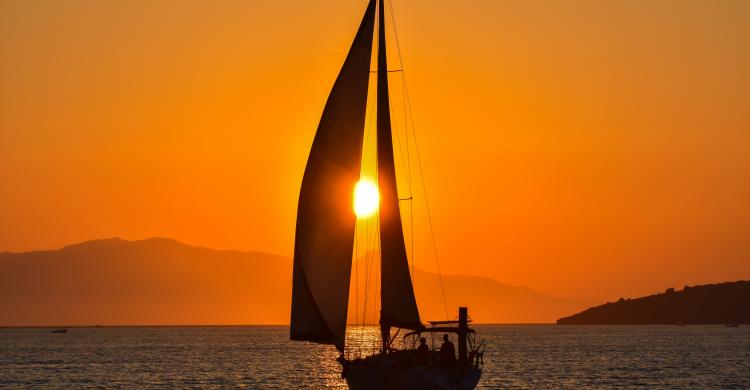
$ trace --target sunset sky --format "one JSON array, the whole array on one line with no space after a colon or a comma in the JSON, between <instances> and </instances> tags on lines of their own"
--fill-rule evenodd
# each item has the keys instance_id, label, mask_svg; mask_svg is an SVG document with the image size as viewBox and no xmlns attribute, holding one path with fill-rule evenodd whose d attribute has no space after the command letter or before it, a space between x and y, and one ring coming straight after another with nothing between
<instances>
[{"instance_id":1,"label":"sunset sky","mask_svg":"<svg viewBox=\"0 0 750 390\"><path fill-rule=\"evenodd\" d=\"M498 1L393 0L442 272L480 275L558 296L610 299L652 293L670 287L750 278L750 1ZM309 149L326 99L366 6L366 0L134 1L40 1L8 0L0 2L0 252L52 249L84 240L117 236L132 239L160 236L218 249L254 250L292 256L297 196ZM415 189L415 264L424 270L436 269L420 190ZM398 86L393 97L394 117L404 102ZM394 45L391 66L399 66Z\"/></svg>"}]
</instances>

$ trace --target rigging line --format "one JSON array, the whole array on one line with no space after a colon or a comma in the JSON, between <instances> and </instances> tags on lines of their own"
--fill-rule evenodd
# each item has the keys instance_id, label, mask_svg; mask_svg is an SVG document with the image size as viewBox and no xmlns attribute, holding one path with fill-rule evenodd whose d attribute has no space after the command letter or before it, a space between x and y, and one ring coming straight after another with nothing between
<instances>
[{"instance_id":1,"label":"rigging line","mask_svg":"<svg viewBox=\"0 0 750 390\"><path fill-rule=\"evenodd\" d=\"M375 259L376 268L378 271L375 276L376 287L377 291L381 291L381 294L375 294L375 303L373 306L376 315L377 311L377 307L382 304L381 300L380 300L382 292L382 283L380 283L382 279L382 253L383 252L379 251L379 255L376 255L374 261ZM380 234L379 223L376 229L376 236L379 243L380 240ZM382 311L382 305L381 308Z\"/></svg>"},{"instance_id":2,"label":"rigging line","mask_svg":"<svg viewBox=\"0 0 750 390\"><path fill-rule=\"evenodd\" d=\"M364 278L363 305L366 311L366 306L368 297L369 281L367 278L368 272L370 265L370 242L372 234L371 227L371 220L368 218L363 221L359 219L360 223L364 222L365 227L364 246L364 252L362 257L364 257ZM364 329L366 318L366 313L363 309L362 320L360 324L362 329ZM355 311L359 314L359 305L357 304ZM356 288L358 293L360 286L357 282Z\"/></svg>"},{"instance_id":3,"label":"rigging line","mask_svg":"<svg viewBox=\"0 0 750 390\"><path fill-rule=\"evenodd\" d=\"M411 125L415 145L415 149L424 196L430 230L437 269L443 298L443 302L446 318L448 318L448 313L444 285L439 263L436 241L427 194L426 185L424 181L424 176L421 161L421 157L417 140L411 104L405 72L401 72L403 80L403 83ZM393 23L394 35L396 43L399 60L403 70L403 61L400 47L400 43L396 26L395 15L391 0L388 0L390 8L391 18Z\"/></svg>"},{"instance_id":4,"label":"rigging line","mask_svg":"<svg viewBox=\"0 0 750 390\"><path fill-rule=\"evenodd\" d=\"M400 46L400 42L396 26L396 22L394 8L391 0L388 0L392 26L396 43L400 72L401 70L402 85L403 91L402 96L405 128L404 126L406 149L406 161L407 180L410 198L413 197L412 177L409 144L409 139L406 96L406 83L403 59ZM412 201L409 205L410 244L411 254L411 270L410 274L412 282L412 288L414 288L415 283L414 270L415 266L414 225L414 202ZM399 147L401 150L401 144L399 139ZM402 154L403 157L403 149Z\"/></svg>"},{"instance_id":5,"label":"rigging line","mask_svg":"<svg viewBox=\"0 0 750 390\"><path fill-rule=\"evenodd\" d=\"M370 115L368 123L365 123L365 130L362 154L361 164L364 165L367 159L370 154L367 147L372 136L373 130L375 126L375 115ZM364 240L365 244L364 253L364 276L368 275L367 274L369 258L369 245L371 234L370 228L371 220L365 220L365 232ZM357 301L355 308L356 317L359 318L359 307L358 300L359 290L358 274L355 286ZM371 97L369 100L369 112L372 113L374 109L375 99ZM368 280L365 278L365 287L363 300L366 304L367 296ZM361 325L363 329L366 320L365 313L363 313ZM358 259L357 263L359 267L360 259ZM363 176L360 169L360 178Z\"/></svg>"},{"instance_id":6,"label":"rigging line","mask_svg":"<svg viewBox=\"0 0 750 390\"><path fill-rule=\"evenodd\" d=\"M373 270L375 267L376 259L376 255L375 251L368 250L368 254L366 254L366 263L369 265L366 267L365 276L366 280L365 287L365 295L363 307L363 321L362 326L363 330L366 321L367 311L367 305L368 301L369 289L371 285L372 275ZM375 225L374 233L372 236L373 242L377 241L379 236L378 232L379 230L378 225L376 222ZM368 235L368 245L369 243L369 233Z\"/></svg>"},{"instance_id":7,"label":"rigging line","mask_svg":"<svg viewBox=\"0 0 750 390\"><path fill-rule=\"evenodd\" d=\"M376 98L372 96L368 97L368 108L369 106L368 112L370 112L369 119L369 124L365 122L365 132L364 137L362 162L363 164L365 159L365 155L367 152L367 148L368 142L371 136L372 130L375 126L375 118L376 116L372 114L374 111ZM368 89L372 92L369 93L371 96L373 94L372 89Z\"/></svg>"},{"instance_id":8,"label":"rigging line","mask_svg":"<svg viewBox=\"0 0 750 390\"><path fill-rule=\"evenodd\" d=\"M415 274L414 270L415 266L415 259L414 252L415 254L414 243L414 231L415 233L414 225L414 212L413 214L414 205L413 198L409 205L410 219L410 235L411 257L411 271L412 285L412 289L414 289L415 283Z\"/></svg>"},{"instance_id":9,"label":"rigging line","mask_svg":"<svg viewBox=\"0 0 750 390\"><path fill-rule=\"evenodd\" d=\"M362 229L363 221L357 216L355 216L356 220L357 232L361 232L355 238L355 244L354 242L356 263L355 272L355 305L354 309L355 315L355 326L360 325L359 316L359 294L360 284L358 278L361 259L358 249L359 243L362 239L361 231L364 230L365 242L367 242L367 237L369 234L368 224L364 223L364 229ZM359 172L359 177L358 181L362 181L365 174L362 169L367 158L367 151L368 135L370 128L366 119L363 125L363 140L361 144L361 152ZM354 335L357 342L359 353L361 353L361 346L359 342L359 335L356 331ZM368 99L366 105L366 112L368 107L372 105L368 87ZM364 276L367 272L367 261L365 256L364 272ZM353 196L356 197L356 183ZM363 299L366 299L366 295L363 294ZM367 249L365 244L365 255ZM356 198L352 199L356 203ZM363 318L362 323L365 323Z\"/></svg>"},{"instance_id":10,"label":"rigging line","mask_svg":"<svg viewBox=\"0 0 750 390\"><path fill-rule=\"evenodd\" d=\"M364 254L363 254L365 263L364 270L364 283L363 300L361 328L363 331L367 320L367 308L371 287L371 282L370 277L373 260L371 240L373 239L374 231L371 218L367 218L365 222L367 229L367 234L364 241L365 245ZM367 148L370 144L377 143L376 124L376 115L374 115L376 104L376 93L374 88L370 88L370 92L369 107L368 111L370 114L363 148L369 158L372 154L377 160L377 146ZM377 184L377 172L373 178ZM377 162L375 166L377 170Z\"/></svg>"},{"instance_id":11,"label":"rigging line","mask_svg":"<svg viewBox=\"0 0 750 390\"><path fill-rule=\"evenodd\" d=\"M400 44L396 27L396 22L395 15L393 7L392 2L391 0L388 0L389 7L392 24L394 31L394 36L396 41L397 49L398 56L401 70L403 71L404 67L403 66L403 61L401 53Z\"/></svg>"},{"instance_id":12,"label":"rigging line","mask_svg":"<svg viewBox=\"0 0 750 390\"><path fill-rule=\"evenodd\" d=\"M365 263L364 278L363 307L363 314L361 328L364 329L366 319L366 310L368 298L369 278L369 267L368 256L365 252ZM366 240L369 241L369 236Z\"/></svg>"},{"instance_id":13,"label":"rigging line","mask_svg":"<svg viewBox=\"0 0 750 390\"><path fill-rule=\"evenodd\" d=\"M369 292L370 282L370 275L372 267L372 253L370 244L371 240L371 237L374 237L374 229L371 230L372 221L368 219L367 224L367 230L368 232L365 243L366 250L365 255L365 285L363 305L363 314L362 327L363 329L365 324L366 318L366 310Z\"/></svg>"},{"instance_id":14,"label":"rigging line","mask_svg":"<svg viewBox=\"0 0 750 390\"><path fill-rule=\"evenodd\" d=\"M366 320L367 310L367 297L369 293L370 280L370 276L375 265L376 252L370 248L374 248L378 245L379 239L379 223L380 219L379 210L377 210L375 216L377 217L368 221L368 236L366 241L367 247L366 259L369 258L372 254L372 260L369 264L369 271L366 267L366 275L365 292L363 312L363 328ZM373 245L369 246L370 242L369 229L369 225L374 222L375 226L373 238ZM375 176L378 177L378 155L376 151L375 156ZM377 143L377 136L373 142ZM367 259L366 264L368 263Z\"/></svg>"},{"instance_id":15,"label":"rigging line","mask_svg":"<svg viewBox=\"0 0 750 390\"><path fill-rule=\"evenodd\" d=\"M402 77L402 85L404 92L401 100L404 102L404 118L406 138L407 164L409 168L407 170L408 174L409 194L412 195L411 178L411 169L409 152L408 131L408 126L406 96L406 84L403 60L400 46L400 42L396 26L395 13L391 0L388 0L392 26L396 43L399 65Z\"/></svg>"},{"instance_id":16,"label":"rigging line","mask_svg":"<svg viewBox=\"0 0 750 390\"><path fill-rule=\"evenodd\" d=\"M412 196L411 177L411 169L409 152L408 131L408 121L406 111L407 107L406 100L406 87L404 65L400 46L400 42L396 25L395 12L391 0L388 0L388 2L393 30L396 43L399 65L402 77L402 85L404 92L402 98L404 105L404 118L406 137L406 143L407 157L409 169L407 170L408 174L409 192Z\"/></svg>"},{"instance_id":17,"label":"rigging line","mask_svg":"<svg viewBox=\"0 0 750 390\"><path fill-rule=\"evenodd\" d=\"M446 297L442 274L440 267L435 235L427 193L426 185L424 179L424 174L421 161L421 157L413 121L414 121L412 113L410 100L407 87L407 100L409 108L410 119L412 123L412 132L414 137L415 149L418 166L423 192L432 241L432 244L442 293L443 297L443 302L446 318L448 318L447 302Z\"/></svg>"},{"instance_id":18,"label":"rigging line","mask_svg":"<svg viewBox=\"0 0 750 390\"><path fill-rule=\"evenodd\" d=\"M363 254L364 260L364 274L363 276L364 280L363 303L361 327L362 331L364 329L366 322L366 316L367 304L371 282L368 276L372 267L372 247L371 243L374 235L374 230L372 227L372 218L368 218L364 220L366 230L366 234L364 238L364 250ZM359 307L357 307L357 311L359 312ZM372 131L369 132L371 137Z\"/></svg>"},{"instance_id":19,"label":"rigging line","mask_svg":"<svg viewBox=\"0 0 750 390\"><path fill-rule=\"evenodd\" d=\"M378 232L379 228L379 212L377 212L376 217L372 222L373 227L372 230L372 240L370 248L370 267L368 275L369 279L377 266L377 258L378 254L377 249L379 241L379 236ZM377 287L377 278L373 281L371 278L370 285L370 292L374 295L373 302L378 295L379 291Z\"/></svg>"},{"instance_id":20,"label":"rigging line","mask_svg":"<svg viewBox=\"0 0 750 390\"><path fill-rule=\"evenodd\" d=\"M365 281L363 295L363 306L366 307L367 297L368 292L369 282L367 278L368 270L370 266L369 257L369 245L371 234L372 234L370 225L370 221L366 221L366 234L365 238L364 259L364 273ZM365 314L363 313L361 326L364 327L365 323Z\"/></svg>"},{"instance_id":21,"label":"rigging line","mask_svg":"<svg viewBox=\"0 0 750 390\"><path fill-rule=\"evenodd\" d=\"M404 120L404 127L406 143L407 173L407 179L410 198L413 199L412 174L412 169L410 153L409 138L409 128L407 114L407 109L405 87L405 79L402 71L402 96ZM414 271L415 267L415 248L414 244L415 240L414 215L414 202L412 200L409 205L410 244L411 254L411 267L412 285L415 286L415 275ZM395 30L395 20L393 20L394 28ZM402 63L400 67L404 67Z\"/></svg>"},{"instance_id":22,"label":"rigging line","mask_svg":"<svg viewBox=\"0 0 750 390\"><path fill-rule=\"evenodd\" d=\"M380 217L378 208L375 215L376 218L370 220L368 223L374 223L373 245L370 248L369 234L366 242L368 246L367 251L372 253L372 260L370 263L369 270L365 272L367 273L367 282L365 285L365 297L363 311L363 328L366 321L367 309L367 296L369 293L370 277L372 270L375 266L377 253L376 255L374 248L378 246L379 240L379 225ZM377 128L376 115L371 115L371 122L376 122L373 126L375 134L374 138L375 148L374 158L375 162L374 166L376 181L379 176L378 167L378 161L379 157L377 151ZM377 304L377 296L380 295L376 293L375 304ZM373 104L374 106L377 99L373 99ZM371 109L371 114L375 111ZM375 287L377 291L377 283ZM368 253L367 257L370 257Z\"/></svg>"},{"instance_id":23,"label":"rigging line","mask_svg":"<svg viewBox=\"0 0 750 390\"><path fill-rule=\"evenodd\" d=\"M357 288L359 284L358 279L358 274L359 274L358 270L359 266L358 255L358 247L357 243L358 239L357 234L358 228L358 224L359 223L355 222L355 227L354 250L354 257L355 279L355 325L359 323L358 310L358 288Z\"/></svg>"},{"instance_id":24,"label":"rigging line","mask_svg":"<svg viewBox=\"0 0 750 390\"><path fill-rule=\"evenodd\" d=\"M394 124L393 122L392 125L392 133L395 134L396 141L398 145L400 154L400 159L404 168L405 171L408 171L408 164L404 157L405 156L404 151L401 140L401 138L398 133L398 128ZM393 113L391 109L391 111L391 116L394 116L392 115ZM410 198L411 196L411 190L409 196ZM408 181L409 180L411 179L407 177Z\"/></svg>"},{"instance_id":25,"label":"rigging line","mask_svg":"<svg viewBox=\"0 0 750 390\"><path fill-rule=\"evenodd\" d=\"M372 270L375 266L376 258L377 255L374 248L377 246L377 240L378 236L377 233L379 217L379 213L375 213L377 218L368 220L368 234L366 243L367 249L367 253L366 255L368 267L367 271L367 281L365 293L366 294L365 303L363 310L363 327L366 321L367 309L367 300L373 288L373 283L371 279Z\"/></svg>"},{"instance_id":26,"label":"rigging line","mask_svg":"<svg viewBox=\"0 0 750 390\"><path fill-rule=\"evenodd\" d=\"M375 83L371 78L368 81L368 99L367 103L368 105L367 112L370 112L369 119L369 127L367 123L366 124L364 139L363 152L366 152L366 148L370 137L367 136L372 132L372 129L376 126L375 121L376 115L373 115L377 98L376 94L375 89L370 87ZM376 29L379 23L379 22L376 17L375 24ZM374 43L372 51L374 51ZM374 153L377 155L377 152ZM364 155L363 158L364 161Z\"/></svg>"},{"instance_id":27,"label":"rigging line","mask_svg":"<svg viewBox=\"0 0 750 390\"><path fill-rule=\"evenodd\" d=\"M395 134L396 142L398 145L400 154L400 158L404 167L404 171L408 171L408 162L404 158L405 155L398 129L397 121L392 121L391 124L392 129L392 133ZM389 103L389 119L393 119L396 116L392 106ZM411 184L409 181L410 193L411 197ZM406 178L410 181L410 176ZM408 133L404 133L407 135L408 137ZM403 69L398 70L402 71ZM389 73L392 71L388 71ZM405 132L407 131L405 128Z\"/></svg>"},{"instance_id":28,"label":"rigging line","mask_svg":"<svg viewBox=\"0 0 750 390\"><path fill-rule=\"evenodd\" d=\"M373 248L378 248L378 250L373 252L373 265L371 269L376 269L380 272L375 273L375 294L373 307L374 315L377 318L377 308L380 297L382 293L382 286L380 282L382 275L381 263L377 262L379 258L382 263L382 253L380 231L380 214L378 209L376 213L375 226L375 231L373 243ZM379 155L375 152L375 159L376 161L375 168L377 176L379 176ZM377 136L376 139L376 144L377 142Z\"/></svg>"},{"instance_id":29,"label":"rigging line","mask_svg":"<svg viewBox=\"0 0 750 390\"><path fill-rule=\"evenodd\" d=\"M401 54L401 43L398 37L398 30L396 27L396 14L393 8L393 1L388 0L388 6L390 10L391 18L391 24L393 27L393 35L396 41L396 54L398 54L398 62L401 73L402 86L406 91L406 80L404 76L404 60ZM404 93L403 99L404 105L404 127L407 135L406 140L406 145L407 159L409 152L409 140L408 133L409 127L406 115L406 98ZM409 170L409 194L411 194L411 170ZM408 162L412 162L410 158Z\"/></svg>"},{"instance_id":30,"label":"rigging line","mask_svg":"<svg viewBox=\"0 0 750 390\"><path fill-rule=\"evenodd\" d=\"M409 195L408 199L410 200L409 207L410 246L411 252L411 267L410 273L412 281L412 288L414 288L415 282L415 275L414 271L415 267L415 258L414 235L415 231L414 226L414 209L412 179L412 171L409 143L409 130L407 114L406 95L404 87L405 87L405 80L402 72L402 98L403 104L404 126L406 150L406 163L407 179ZM394 30L395 28L395 20L394 22ZM399 139L399 147L401 145Z\"/></svg>"}]
</instances>

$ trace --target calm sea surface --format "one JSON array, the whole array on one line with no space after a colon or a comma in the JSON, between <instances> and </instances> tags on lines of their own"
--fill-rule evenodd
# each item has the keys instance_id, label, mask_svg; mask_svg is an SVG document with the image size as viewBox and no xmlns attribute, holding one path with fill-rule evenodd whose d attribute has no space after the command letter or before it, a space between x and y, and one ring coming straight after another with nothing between
<instances>
[{"instance_id":1,"label":"calm sea surface","mask_svg":"<svg viewBox=\"0 0 750 390\"><path fill-rule=\"evenodd\" d=\"M51 334L50 329L32 328L0 328L0 387L50 387L54 388L107 387L192 387L285 389L296 388L347 388L340 376L340 366L333 360L337 355L332 347L288 342L288 327L135 327L131 328L70 328L67 334ZM479 388L606 388L619 387L694 388L750 388L750 325L732 329L720 326L594 326L503 325L499 326L476 326L480 336L487 342L484 373ZM352 338L365 339L375 335L374 329L366 329Z\"/></svg>"}]
</instances>

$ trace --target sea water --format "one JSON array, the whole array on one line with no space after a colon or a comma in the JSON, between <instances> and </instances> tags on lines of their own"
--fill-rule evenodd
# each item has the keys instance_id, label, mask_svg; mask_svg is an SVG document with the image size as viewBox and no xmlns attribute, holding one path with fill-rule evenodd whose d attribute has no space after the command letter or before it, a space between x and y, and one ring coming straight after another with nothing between
<instances>
[{"instance_id":1,"label":"sea water","mask_svg":"<svg viewBox=\"0 0 750 390\"><path fill-rule=\"evenodd\" d=\"M331 388L346 389L346 383L340 378L340 366L335 360L338 354L331 346L288 341L288 327L109 327L71 328L65 334L53 334L48 328L0 328L0 388L84 388L88 387L127 388L256 388L260 389ZM625 387L750 389L750 325L731 329L723 326L583 326L529 325L477 325L478 336L486 341L485 364L479 388L488 389L511 388L621 388ZM363 343L361 350L371 348L378 335L375 327L351 328L350 339L352 351L357 352L356 342Z\"/></svg>"}]
</instances>

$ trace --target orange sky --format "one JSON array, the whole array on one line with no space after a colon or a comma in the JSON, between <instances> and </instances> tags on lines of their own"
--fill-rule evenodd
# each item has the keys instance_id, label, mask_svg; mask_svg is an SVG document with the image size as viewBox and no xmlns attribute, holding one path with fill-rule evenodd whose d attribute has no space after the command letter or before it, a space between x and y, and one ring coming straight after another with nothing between
<instances>
[{"instance_id":1,"label":"orange sky","mask_svg":"<svg viewBox=\"0 0 750 390\"><path fill-rule=\"evenodd\" d=\"M487 275L505 283L530 286L549 294L609 299L655 292L670 286L750 278L750 23L750 1L690 1L570 2L393 0L396 13L443 272ZM162 235L197 245L292 254L296 199L307 155L327 95L365 7L365 0L171 1L17 1L0 2L0 250L20 251L55 247L92 238L118 236L131 239ZM423 210L416 203L416 266L429 270L435 268Z\"/></svg>"}]
</instances>

